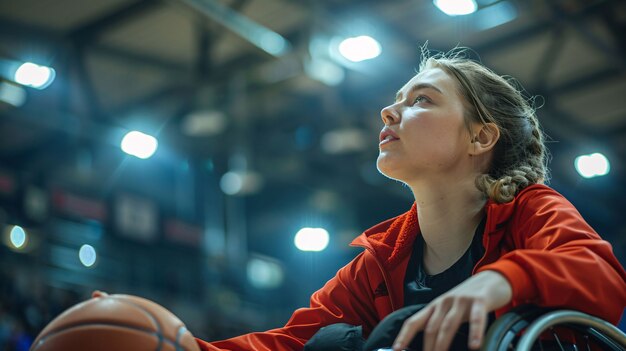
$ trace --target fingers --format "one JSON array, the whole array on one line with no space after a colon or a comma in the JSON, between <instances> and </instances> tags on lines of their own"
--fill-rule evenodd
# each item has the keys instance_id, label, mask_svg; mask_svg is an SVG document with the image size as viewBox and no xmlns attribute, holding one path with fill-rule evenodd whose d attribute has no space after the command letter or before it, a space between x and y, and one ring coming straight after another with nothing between
<instances>
[{"instance_id":1,"label":"fingers","mask_svg":"<svg viewBox=\"0 0 626 351\"><path fill-rule=\"evenodd\" d=\"M487 321L487 313L486 308L483 302L477 299L472 305L469 318L469 336L468 347L471 349L479 349L482 343L483 335L484 337Z\"/></svg>"},{"instance_id":2,"label":"fingers","mask_svg":"<svg viewBox=\"0 0 626 351\"><path fill-rule=\"evenodd\" d=\"M417 332L421 331L432 314L434 309L431 307L427 307L405 320L399 333L394 342L393 347L393 351L400 351L409 347L409 345Z\"/></svg>"},{"instance_id":3,"label":"fingers","mask_svg":"<svg viewBox=\"0 0 626 351\"><path fill-rule=\"evenodd\" d=\"M448 313L448 308L443 307L439 304L437 304L434 311L432 317L428 321L424 330L423 341L423 346L422 350L435 350L435 346L441 323Z\"/></svg>"},{"instance_id":4,"label":"fingers","mask_svg":"<svg viewBox=\"0 0 626 351\"><path fill-rule=\"evenodd\" d=\"M483 271L471 277L451 290L435 299L425 308L405 321L400 332L395 340L393 349L397 351L409 346L416 333L424 330L424 350L434 351L448 350L460 324L465 321L469 321L469 329L468 346L472 349L478 349L482 343L487 323L487 314L511 301L512 297L512 289L510 284L501 274L491 271Z\"/></svg>"},{"instance_id":5,"label":"fingers","mask_svg":"<svg viewBox=\"0 0 626 351\"><path fill-rule=\"evenodd\" d=\"M424 348L424 350L448 350L457 332L460 325L463 321L464 313L463 307L458 300L455 300L452 306L440 323L435 329L438 332L430 339L434 339L434 346L428 349Z\"/></svg>"},{"instance_id":6,"label":"fingers","mask_svg":"<svg viewBox=\"0 0 626 351\"><path fill-rule=\"evenodd\" d=\"M418 332L423 331L423 350L439 351L448 350L461 324L465 321L469 321L469 329L468 348L473 349L478 349L482 343L487 321L487 313L485 304L482 299L447 299L443 298L435 302L406 320L394 342L393 351L407 349Z\"/></svg>"},{"instance_id":7,"label":"fingers","mask_svg":"<svg viewBox=\"0 0 626 351\"><path fill-rule=\"evenodd\" d=\"M108 293L102 291L96 290L92 292L92 298L97 298L104 297L108 296Z\"/></svg>"}]
</instances>

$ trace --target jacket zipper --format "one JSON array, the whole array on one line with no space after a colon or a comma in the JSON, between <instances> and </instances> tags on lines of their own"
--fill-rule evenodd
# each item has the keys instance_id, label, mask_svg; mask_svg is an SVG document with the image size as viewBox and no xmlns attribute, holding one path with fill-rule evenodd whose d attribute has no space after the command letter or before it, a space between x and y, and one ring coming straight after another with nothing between
<instances>
[{"instance_id":1,"label":"jacket zipper","mask_svg":"<svg viewBox=\"0 0 626 351\"><path fill-rule=\"evenodd\" d=\"M487 233L487 241L485 247L485 252L481 258L472 269L472 275L475 275L476 271L477 268L481 265L483 261L486 257L490 249L490 241L491 233ZM485 233L482 234L485 235Z\"/></svg>"},{"instance_id":2,"label":"jacket zipper","mask_svg":"<svg viewBox=\"0 0 626 351\"><path fill-rule=\"evenodd\" d=\"M359 245L360 246L364 248L371 253L375 260L378 266L381 271L383 278L383 280L387 288L388 295L390 302L392 312L396 310L392 296L392 287L390 283L390 279L387 272L383 267L383 266L378 257L372 249L368 247Z\"/></svg>"},{"instance_id":3,"label":"jacket zipper","mask_svg":"<svg viewBox=\"0 0 626 351\"><path fill-rule=\"evenodd\" d=\"M375 260L382 274L384 282L387 288L388 293L392 312L396 310L392 296L392 286L390 283L390 279L387 272L384 268L378 257L375 253L373 249L365 245L356 244L355 246L361 247L371 253ZM487 234L487 241L485 246L485 252L481 258L473 268L472 271L472 275L474 275L477 268L481 265L483 261L486 257L489 251L490 243L490 236L491 235Z\"/></svg>"}]
</instances>

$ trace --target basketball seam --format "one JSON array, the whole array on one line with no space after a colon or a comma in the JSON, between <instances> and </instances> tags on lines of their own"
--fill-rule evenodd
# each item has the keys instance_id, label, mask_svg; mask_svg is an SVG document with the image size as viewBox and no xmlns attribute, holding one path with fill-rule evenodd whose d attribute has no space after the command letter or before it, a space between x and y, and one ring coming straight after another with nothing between
<instances>
[{"instance_id":1,"label":"basketball seam","mask_svg":"<svg viewBox=\"0 0 626 351\"><path fill-rule=\"evenodd\" d=\"M114 296L110 296L111 298L115 298L119 301L127 303L136 307L144 311L153 321L157 327L158 337L160 342L155 351L160 351L162 347L162 341L164 340L170 343L175 347L176 351L184 350L181 343L180 344L180 339L184 333L188 330L184 325L180 327L177 333L176 340L173 341L163 335L162 330L162 326L154 315L147 309L142 306L131 301L123 300L120 298Z\"/></svg>"},{"instance_id":2,"label":"basketball seam","mask_svg":"<svg viewBox=\"0 0 626 351\"><path fill-rule=\"evenodd\" d=\"M157 330L157 336L159 339L159 343L156 348L155 351L160 351L162 348L163 340L167 339L166 337L162 335L162 327L159 322L149 310L140 305L130 301L124 300L121 298L116 297L112 296L108 296L111 298L114 298L119 301L125 303L129 304L138 308L146 313L152 320L156 326ZM174 342L174 346L176 349L176 342Z\"/></svg>"},{"instance_id":3,"label":"basketball seam","mask_svg":"<svg viewBox=\"0 0 626 351\"><path fill-rule=\"evenodd\" d=\"M159 333L149 330L130 325L122 325L113 323L99 322L96 323L78 324L72 324L59 329L54 330L46 335L34 346L33 351L35 351L39 345L43 343L47 339L53 336L72 329L89 326L110 326L115 327L126 328L137 331L145 332L148 334L155 335L159 340L159 347L157 351L161 348L161 345L163 341L173 345L177 349L177 342L173 341Z\"/></svg>"}]
</instances>

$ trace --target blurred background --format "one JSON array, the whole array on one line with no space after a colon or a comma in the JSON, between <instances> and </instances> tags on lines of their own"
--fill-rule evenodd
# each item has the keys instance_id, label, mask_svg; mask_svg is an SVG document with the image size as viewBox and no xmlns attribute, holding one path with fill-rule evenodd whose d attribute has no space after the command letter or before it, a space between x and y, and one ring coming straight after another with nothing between
<instances>
[{"instance_id":1,"label":"blurred background","mask_svg":"<svg viewBox=\"0 0 626 351\"><path fill-rule=\"evenodd\" d=\"M413 200L408 189L379 175L375 166L381 122L379 112L418 68L420 46L428 40L430 51L446 51L458 45L472 47L475 57L502 75L515 76L531 95L540 95L538 116L549 138L553 187L565 195L602 236L612 243L620 262L626 263L626 191L624 163L626 153L626 2L615 0L497 0L453 1L452 7L444 1L266 0L3 0L0 9L0 350L25 350L44 325L64 309L89 297L94 289L145 296L165 306L182 318L196 337L212 340L283 325L295 308L308 305L308 297L361 250L348 246L351 240L372 225L408 210Z\"/></svg>"}]
</instances>

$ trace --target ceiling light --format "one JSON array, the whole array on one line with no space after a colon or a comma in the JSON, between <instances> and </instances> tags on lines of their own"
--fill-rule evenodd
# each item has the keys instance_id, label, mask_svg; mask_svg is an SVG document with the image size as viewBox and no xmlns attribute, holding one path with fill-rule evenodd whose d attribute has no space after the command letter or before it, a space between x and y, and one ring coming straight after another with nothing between
<instances>
[{"instance_id":1,"label":"ceiling light","mask_svg":"<svg viewBox=\"0 0 626 351\"><path fill-rule=\"evenodd\" d=\"M379 56L381 52L381 46L374 38L367 36L359 36L357 37L348 38L339 43L339 51L343 57L353 62L358 62L375 58Z\"/></svg>"},{"instance_id":2,"label":"ceiling light","mask_svg":"<svg viewBox=\"0 0 626 351\"><path fill-rule=\"evenodd\" d=\"M246 271L249 282L256 288L265 289L270 289L278 287L282 282L284 277L283 270L279 263L272 260L258 257L253 257L248 260Z\"/></svg>"},{"instance_id":3,"label":"ceiling light","mask_svg":"<svg viewBox=\"0 0 626 351\"><path fill-rule=\"evenodd\" d=\"M28 86L39 89L43 89L51 84L55 77L55 72L52 68L35 64L30 62L25 62L15 71L14 78L15 82L25 86Z\"/></svg>"},{"instance_id":4,"label":"ceiling light","mask_svg":"<svg viewBox=\"0 0 626 351\"><path fill-rule=\"evenodd\" d=\"M158 143L156 139L152 136L142 133L138 131L132 131L125 135L121 143L121 149L128 154L135 156L142 159L146 159L152 156L157 149Z\"/></svg>"},{"instance_id":5,"label":"ceiling light","mask_svg":"<svg viewBox=\"0 0 626 351\"><path fill-rule=\"evenodd\" d=\"M306 227L299 230L295 236L294 243L297 248L302 251L321 251L325 249L328 245L329 241L329 235L326 229L320 228L310 228Z\"/></svg>"},{"instance_id":6,"label":"ceiling light","mask_svg":"<svg viewBox=\"0 0 626 351\"><path fill-rule=\"evenodd\" d=\"M577 171L582 177L586 178L590 178L599 176L603 176L609 173L610 169L610 164L607 158L603 154L599 153L594 153L589 155L583 155L576 157L575 162L575 167Z\"/></svg>"},{"instance_id":7,"label":"ceiling light","mask_svg":"<svg viewBox=\"0 0 626 351\"><path fill-rule=\"evenodd\" d=\"M87 244L83 244L85 245L82 245L79 251L79 259L82 265L86 267L90 267L94 265L96 261L97 256L96 251L93 246Z\"/></svg>"},{"instance_id":8,"label":"ceiling light","mask_svg":"<svg viewBox=\"0 0 626 351\"><path fill-rule=\"evenodd\" d=\"M15 224L10 231L10 242L14 249L21 249L26 245L27 241L27 235L25 231L22 227L16 225Z\"/></svg>"},{"instance_id":9,"label":"ceiling light","mask_svg":"<svg viewBox=\"0 0 626 351\"><path fill-rule=\"evenodd\" d=\"M257 172L247 170L245 171L229 171L222 176L220 180L220 187L225 194L230 195L248 195L253 194L259 191L263 185L263 177Z\"/></svg>"},{"instance_id":10,"label":"ceiling light","mask_svg":"<svg viewBox=\"0 0 626 351\"><path fill-rule=\"evenodd\" d=\"M441 11L450 16L465 15L473 13L477 10L477 5L475 0L434 0L433 2Z\"/></svg>"}]
</instances>

